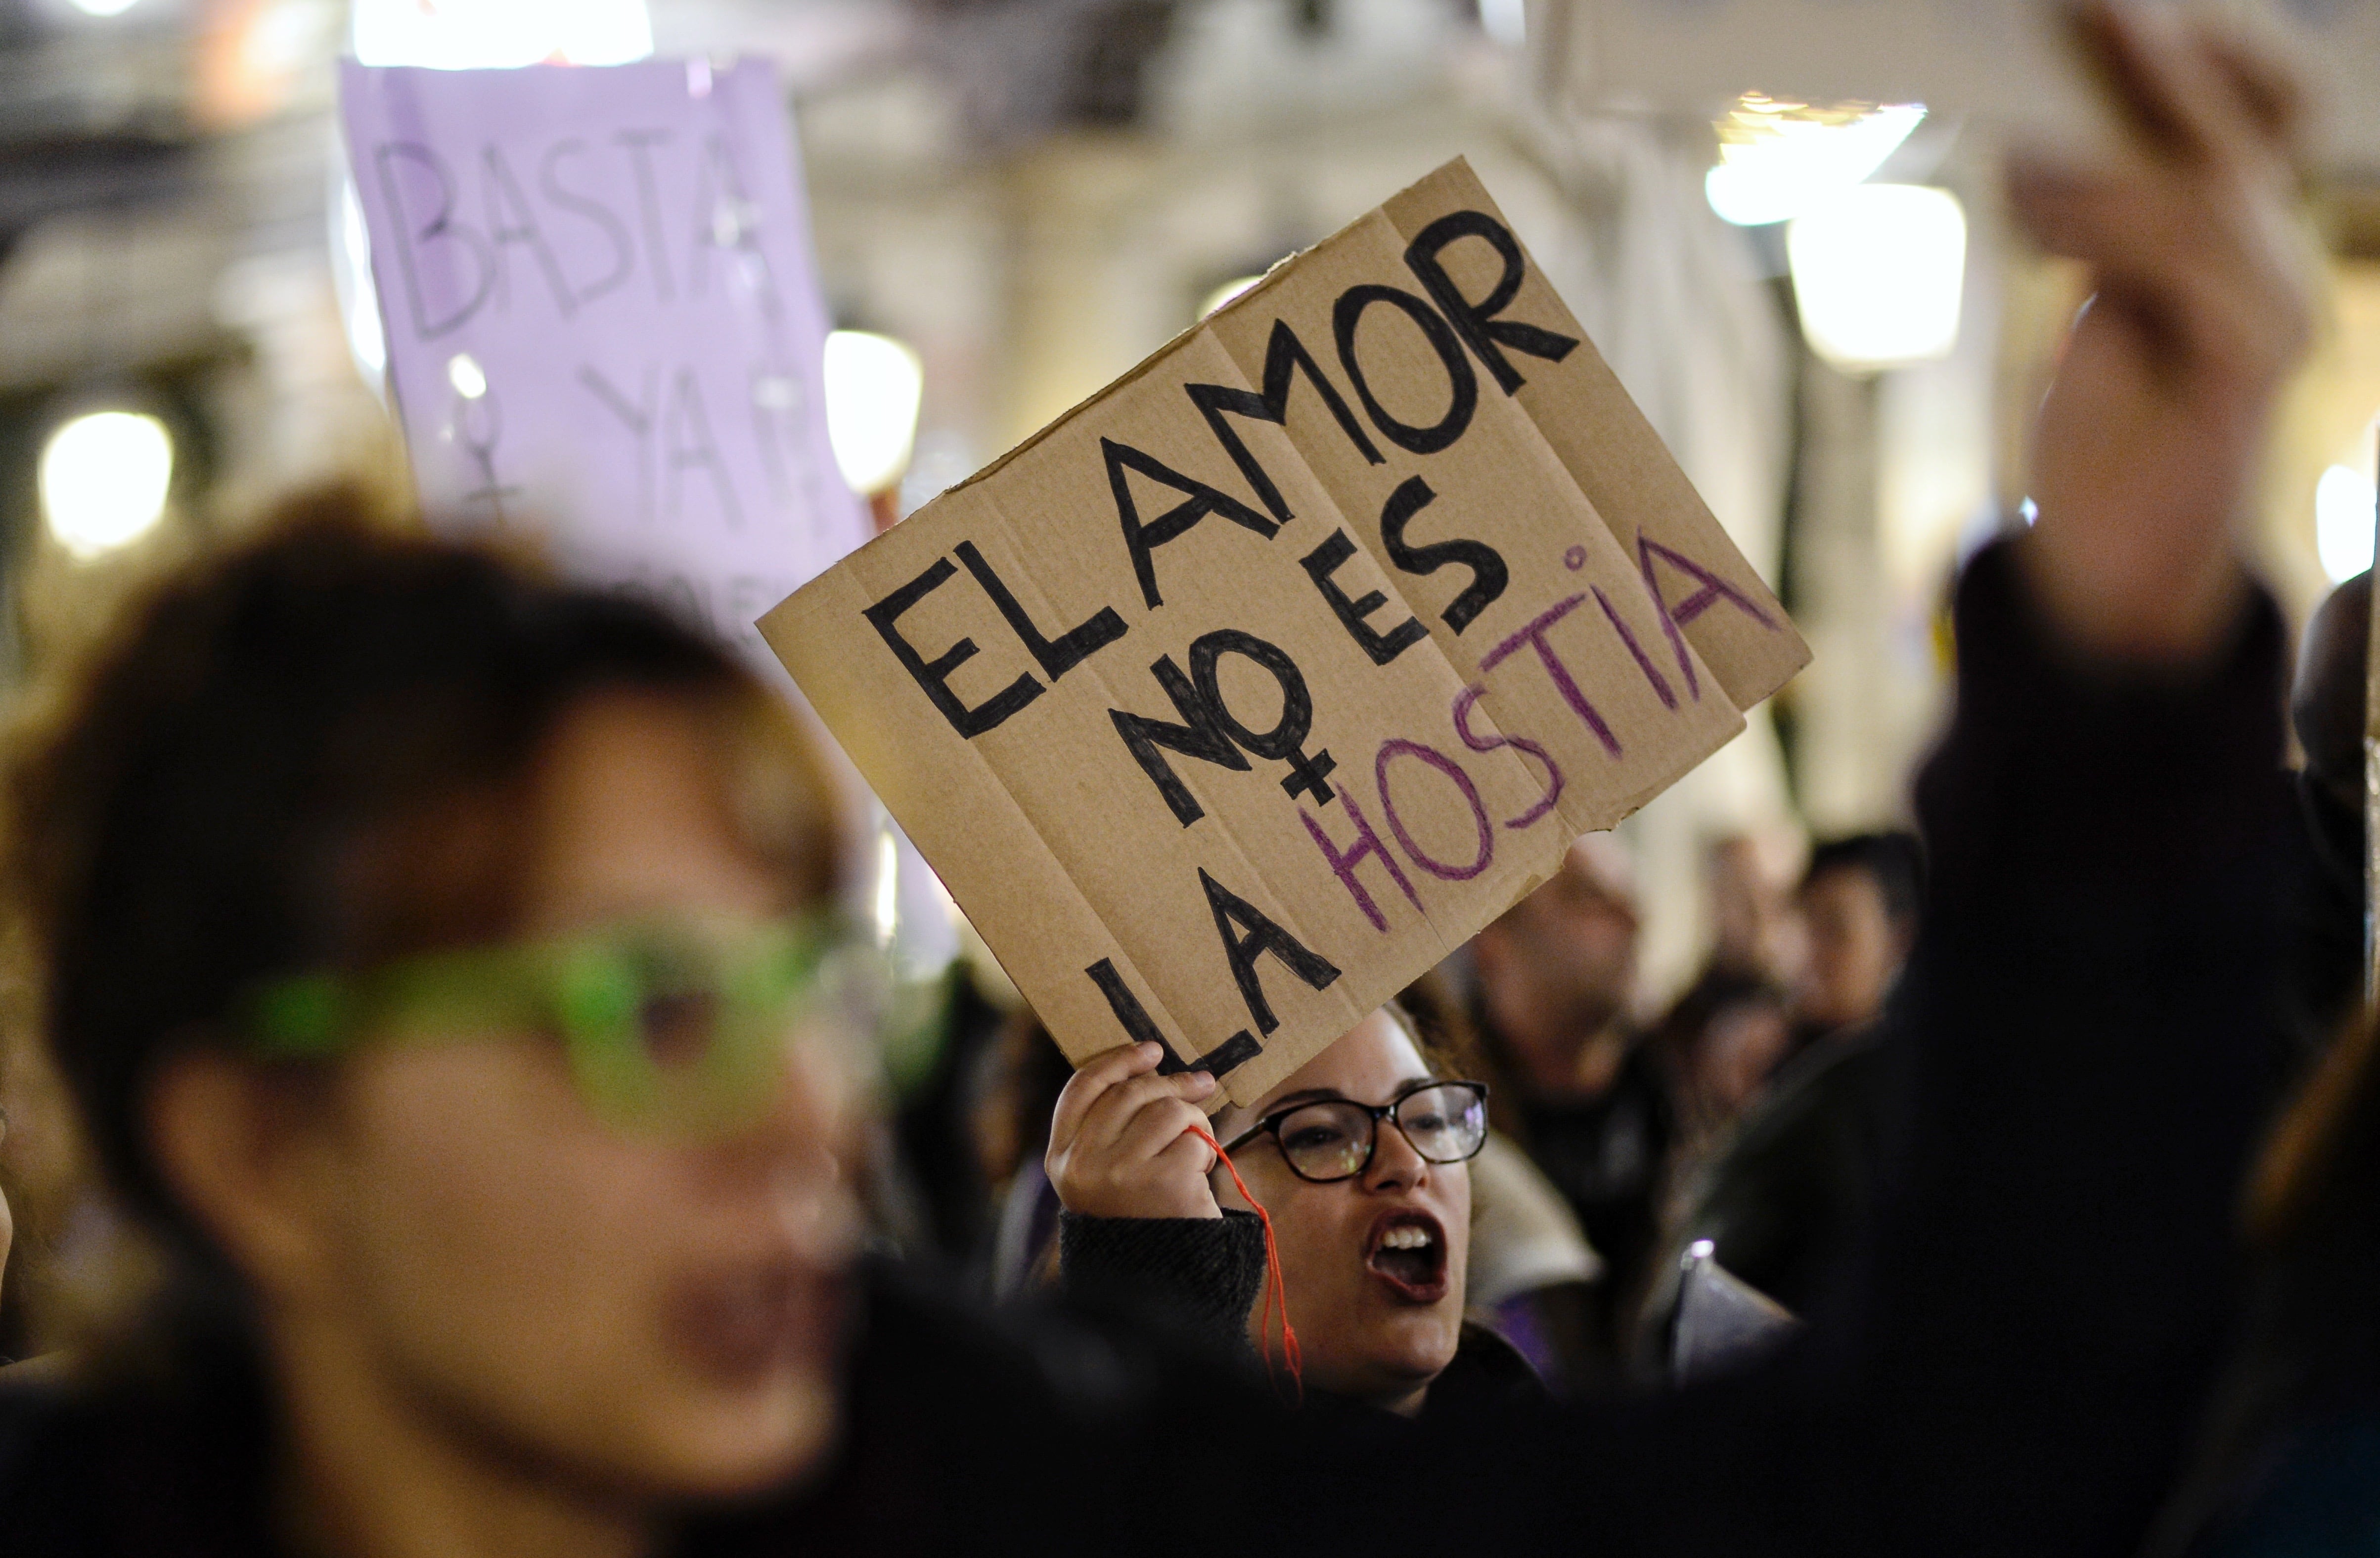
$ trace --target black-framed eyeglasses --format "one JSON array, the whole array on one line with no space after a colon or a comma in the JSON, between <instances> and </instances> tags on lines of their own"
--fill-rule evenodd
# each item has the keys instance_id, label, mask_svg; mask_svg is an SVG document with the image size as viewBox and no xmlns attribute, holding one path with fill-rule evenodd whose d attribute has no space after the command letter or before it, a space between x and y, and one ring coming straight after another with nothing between
<instances>
[{"instance_id":1,"label":"black-framed eyeglasses","mask_svg":"<svg viewBox=\"0 0 2380 1558\"><path fill-rule=\"evenodd\" d=\"M1488 1134L1487 1084L1473 1080L1416 1082L1381 1106L1371 1106L1342 1099L1316 1100L1285 1108L1263 1118L1223 1148L1232 1152L1261 1136L1273 1136L1291 1172L1312 1183L1329 1183L1352 1178L1366 1171L1375 1154L1379 1121L1391 1122L1424 1161L1441 1165L1465 1162L1479 1153Z\"/></svg>"}]
</instances>

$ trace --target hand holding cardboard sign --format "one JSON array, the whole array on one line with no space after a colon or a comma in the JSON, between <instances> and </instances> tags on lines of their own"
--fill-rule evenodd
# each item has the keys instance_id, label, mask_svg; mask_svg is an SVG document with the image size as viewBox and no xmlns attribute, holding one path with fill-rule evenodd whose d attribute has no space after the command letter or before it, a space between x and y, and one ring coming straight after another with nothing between
<instances>
[{"instance_id":1,"label":"hand holding cardboard sign","mask_svg":"<svg viewBox=\"0 0 2380 1558\"><path fill-rule=\"evenodd\" d=\"M1194 1130L1204 1130L1207 1117L1196 1105L1214 1094L1217 1083L1207 1072L1158 1073L1163 1047L1154 1042L1120 1046L1086 1063L1062 1089L1055 1110L1045 1168L1064 1209L1078 1215L1123 1218L1219 1218L1222 1215L1206 1178L1218 1155Z\"/></svg>"}]
</instances>

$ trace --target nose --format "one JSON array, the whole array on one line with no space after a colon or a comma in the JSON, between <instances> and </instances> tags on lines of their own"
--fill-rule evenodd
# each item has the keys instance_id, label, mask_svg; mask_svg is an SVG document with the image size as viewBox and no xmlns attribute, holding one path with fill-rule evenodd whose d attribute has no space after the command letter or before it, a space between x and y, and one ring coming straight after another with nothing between
<instances>
[{"instance_id":1,"label":"nose","mask_svg":"<svg viewBox=\"0 0 2380 1558\"><path fill-rule=\"evenodd\" d=\"M1402 1129L1385 1118L1377 1124L1373 1156L1362 1177L1366 1190L1386 1193L1415 1189L1427 1183L1431 1167L1414 1148Z\"/></svg>"},{"instance_id":2,"label":"nose","mask_svg":"<svg viewBox=\"0 0 2380 1558\"><path fill-rule=\"evenodd\" d=\"M848 1197L851 1177L845 1171L856 1127L857 1093L844 1060L828 1046L798 1042L792 1045L765 1107L737 1130L711 1144L713 1158L724 1173L777 1200L814 1209Z\"/></svg>"},{"instance_id":3,"label":"nose","mask_svg":"<svg viewBox=\"0 0 2380 1558\"><path fill-rule=\"evenodd\" d=\"M771 1134L780 1143L772 1187L782 1220L806 1255L822 1266L837 1266L856 1253L861 1221L852 1169L860 1127L858 1086L846 1058L832 1048L800 1045L794 1054L771 1119Z\"/></svg>"}]
</instances>

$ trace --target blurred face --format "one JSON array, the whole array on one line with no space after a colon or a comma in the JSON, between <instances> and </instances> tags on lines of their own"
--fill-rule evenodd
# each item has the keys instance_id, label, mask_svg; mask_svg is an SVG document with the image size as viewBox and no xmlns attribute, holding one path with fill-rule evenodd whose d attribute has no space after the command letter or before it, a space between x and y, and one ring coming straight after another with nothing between
<instances>
[{"instance_id":1,"label":"blurred face","mask_svg":"<svg viewBox=\"0 0 2380 1558\"><path fill-rule=\"evenodd\" d=\"M674 1139L601 1124L575 1089L562 1048L551 1035L368 1045L341 1064L310 1152L315 1232L305 1321L357 1357L367 1382L515 1462L661 1499L734 1492L774 1482L810 1465L829 1439L835 1415L839 1279L855 1222L837 1165L844 1101L831 1057L801 1053L767 1113L722 1138ZM700 718L655 696L592 698L565 720L551 755L524 940L675 916L759 924L783 908L783 888L740 846L724 808L718 760Z\"/></svg>"},{"instance_id":2,"label":"blurred face","mask_svg":"<svg viewBox=\"0 0 2380 1558\"><path fill-rule=\"evenodd\" d=\"M1767 999L1737 1003L1721 1008L1712 1016L1695 1053L1693 1073L1696 1102L1708 1116L1718 1120L1732 1119L1749 1105L1789 1050L1791 1033L1784 1013Z\"/></svg>"},{"instance_id":3,"label":"blurred face","mask_svg":"<svg viewBox=\"0 0 2380 1558\"><path fill-rule=\"evenodd\" d=\"M1580 1050L1623 1013L1634 986L1639 923L1627 857L1614 839L1590 834L1574 844L1556 874L1477 936L1475 956L1490 1006L1526 1076L1544 1091L1558 1092L1570 1086Z\"/></svg>"},{"instance_id":4,"label":"blurred face","mask_svg":"<svg viewBox=\"0 0 2380 1558\"><path fill-rule=\"evenodd\" d=\"M1710 904L1713 922L1713 961L1722 969L1761 977L1773 977L1797 967L1799 949L1791 889L1792 873L1779 863L1779 846L1748 834L1736 834L1714 843L1707 858Z\"/></svg>"},{"instance_id":5,"label":"blurred face","mask_svg":"<svg viewBox=\"0 0 2380 1558\"><path fill-rule=\"evenodd\" d=\"M1625 1004L1634 978L1639 923L1628 861L1613 840L1592 834L1578 841L1567 854L1561 869L1525 901L1528 936L1548 976L1569 998L1583 1004L1609 1005L1614 1012Z\"/></svg>"},{"instance_id":6,"label":"blurred face","mask_svg":"<svg viewBox=\"0 0 2380 1558\"><path fill-rule=\"evenodd\" d=\"M1272 1137L1258 1138L1233 1155L1242 1176L1273 1218L1291 1319L1301 1343L1305 1381L1320 1389L1396 1411L1417 1411L1429 1382L1452 1360L1463 1319L1471 1208L1467 1163L1427 1163L1394 1125L1382 1122L1369 1167L1353 1178L1317 1185L1292 1173ZM1431 1074L1410 1038L1387 1012L1378 1010L1293 1075L1252 1110L1229 1110L1217 1125L1223 1142L1280 1110L1308 1099L1342 1099L1379 1106ZM1220 1204L1245 1209L1220 1169L1214 1177Z\"/></svg>"},{"instance_id":7,"label":"blurred face","mask_svg":"<svg viewBox=\"0 0 2380 1558\"><path fill-rule=\"evenodd\" d=\"M1824 871L1803 887L1801 899L1807 943L1807 964L1796 998L1797 1015L1805 1022L1831 1029L1866 1021L1877 1015L1907 950L1904 935L1891 921L1881 888L1864 869L1840 869Z\"/></svg>"}]
</instances>

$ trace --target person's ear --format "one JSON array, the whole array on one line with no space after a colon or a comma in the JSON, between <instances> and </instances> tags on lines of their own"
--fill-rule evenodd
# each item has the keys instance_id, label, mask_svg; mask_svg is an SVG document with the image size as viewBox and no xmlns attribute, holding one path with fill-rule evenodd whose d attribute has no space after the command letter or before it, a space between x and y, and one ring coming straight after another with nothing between
<instances>
[{"instance_id":1,"label":"person's ear","mask_svg":"<svg viewBox=\"0 0 2380 1558\"><path fill-rule=\"evenodd\" d=\"M285 1293L309 1283L320 1270L324 1243L319 1214L326 1188L319 1171L316 1111L292 1080L221 1052L192 1047L168 1060L152 1083L144 1102L149 1138L164 1183L238 1272L264 1294Z\"/></svg>"}]
</instances>

